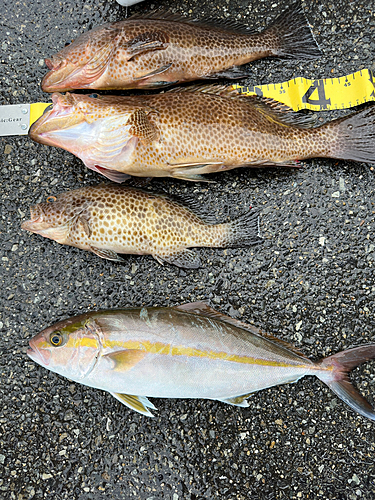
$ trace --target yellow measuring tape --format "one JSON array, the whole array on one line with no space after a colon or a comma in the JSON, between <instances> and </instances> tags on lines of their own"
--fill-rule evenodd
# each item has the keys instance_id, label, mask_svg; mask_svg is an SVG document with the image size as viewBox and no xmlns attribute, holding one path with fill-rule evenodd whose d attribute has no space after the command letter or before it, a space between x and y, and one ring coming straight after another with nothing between
<instances>
[{"instance_id":1,"label":"yellow measuring tape","mask_svg":"<svg viewBox=\"0 0 375 500\"><path fill-rule=\"evenodd\" d=\"M43 113L46 108L47 107L51 105L51 103L32 103L30 106L30 121L29 126L31 126Z\"/></svg>"},{"instance_id":2,"label":"yellow measuring tape","mask_svg":"<svg viewBox=\"0 0 375 500\"><path fill-rule=\"evenodd\" d=\"M296 111L303 109L307 109L318 111L349 108L355 106L371 101L375 100L375 76L372 71L368 69L364 69L343 77L312 80L300 77L282 83L262 85L250 87L243 87L239 85L231 86L242 94L249 95L256 95L271 98L287 105Z\"/></svg>"}]
</instances>

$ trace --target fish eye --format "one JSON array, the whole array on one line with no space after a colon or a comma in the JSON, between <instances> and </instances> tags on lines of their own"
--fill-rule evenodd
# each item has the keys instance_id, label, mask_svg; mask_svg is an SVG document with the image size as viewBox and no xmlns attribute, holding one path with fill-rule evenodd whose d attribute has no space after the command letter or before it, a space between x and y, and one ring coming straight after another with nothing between
<instances>
[{"instance_id":1,"label":"fish eye","mask_svg":"<svg viewBox=\"0 0 375 500\"><path fill-rule=\"evenodd\" d=\"M100 97L99 94L95 93L91 94L88 96L91 98L99 98Z\"/></svg>"},{"instance_id":2,"label":"fish eye","mask_svg":"<svg viewBox=\"0 0 375 500\"><path fill-rule=\"evenodd\" d=\"M45 108L43 112L43 114L44 114L53 109L53 104L51 104Z\"/></svg>"},{"instance_id":3,"label":"fish eye","mask_svg":"<svg viewBox=\"0 0 375 500\"><path fill-rule=\"evenodd\" d=\"M50 336L50 341L53 346L57 346L56 347L61 345L63 338L61 332L57 331L55 332L53 332Z\"/></svg>"},{"instance_id":4,"label":"fish eye","mask_svg":"<svg viewBox=\"0 0 375 500\"><path fill-rule=\"evenodd\" d=\"M56 201L58 199L54 196L48 196L46 200L48 204L49 203L52 203Z\"/></svg>"}]
</instances>

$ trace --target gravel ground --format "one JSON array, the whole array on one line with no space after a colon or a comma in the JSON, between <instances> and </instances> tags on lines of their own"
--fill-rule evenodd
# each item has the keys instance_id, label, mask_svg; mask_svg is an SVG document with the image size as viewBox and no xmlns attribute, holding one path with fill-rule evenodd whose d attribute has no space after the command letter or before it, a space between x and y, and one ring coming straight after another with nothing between
<instances>
[{"instance_id":1,"label":"gravel ground","mask_svg":"<svg viewBox=\"0 0 375 500\"><path fill-rule=\"evenodd\" d=\"M375 499L374 424L355 414L314 377L307 377L294 385L275 387L253 395L249 409L234 408L212 400L152 400L159 410L155 419L148 419L127 409L106 393L75 384L36 365L25 355L29 338L59 319L88 310L112 307L171 305L205 299L218 310L263 328L300 347L311 358L318 359L339 350L373 341L375 296L374 261L375 179L370 165L328 160L307 161L301 169L238 170L214 176L215 184L191 184L174 181L154 181L153 191L175 194L193 193L202 204L202 211L223 220L241 214L249 204L260 207L264 244L248 249L199 249L203 264L202 269L184 271L168 265L162 267L150 257L128 256L123 266L102 260L98 256L21 231L20 223L28 217L28 207L50 195L103 180L67 152L32 143L27 137L0 138L1 177L0 318L1 385L0 390L0 499L38 499L190 499ZM103 22L122 19L127 11L112 0L6 1L2 4L0 104L46 101L38 83L46 70L42 61L80 33ZM310 0L303 3L323 53L321 60L305 63L264 60L253 63L254 76L242 83L253 84L283 81L295 76L318 77L344 75L362 68L375 68L372 58L374 51L374 23L371 0ZM250 6L245 0L168 1L162 6L185 14L235 18L250 25L263 26L291 3L287 0L259 0ZM352 377L360 391L374 403L375 365L370 363L355 370ZM151 10L157 3L143 2L128 12ZM325 120L346 112L320 114Z\"/></svg>"}]
</instances>

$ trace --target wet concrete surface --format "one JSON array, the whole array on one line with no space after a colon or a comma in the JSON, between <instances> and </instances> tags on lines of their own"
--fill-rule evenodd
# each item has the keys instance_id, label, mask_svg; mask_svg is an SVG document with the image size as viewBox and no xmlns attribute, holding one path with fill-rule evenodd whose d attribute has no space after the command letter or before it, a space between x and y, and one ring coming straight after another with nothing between
<instances>
[{"instance_id":1,"label":"wet concrete surface","mask_svg":"<svg viewBox=\"0 0 375 500\"><path fill-rule=\"evenodd\" d=\"M375 180L372 166L332 160L304 161L301 169L243 169L214 176L215 184L192 184L176 181L154 181L151 186L154 191L180 195L193 193L205 212L222 220L241 214L249 204L260 208L264 244L248 249L200 249L202 269L184 271L168 265L162 267L150 257L128 256L123 266L104 261L92 254L23 232L19 226L28 216L29 206L59 192L101 182L102 178L85 168L80 161L67 152L32 143L27 137L0 138L1 203L0 350L0 498L7 499L192 499L329 499L350 500L375 498L374 424L355 414L316 378L308 377L293 385L272 388L253 395L249 409L234 408L215 401L152 399L158 410L155 419L148 419L127 409L106 393L68 381L36 365L25 355L29 338L56 320L88 310L113 307L172 305L204 299L220 311L263 328L300 347L310 358L317 359L346 348L374 341L375 280L374 263ZM76 0L23 2L6 0L2 5L0 90L0 104L47 101L38 84L46 70L42 61L78 34L101 23L124 18L126 10L113 1ZM374 68L374 9L371 1L313 0L303 4L323 53L320 60L309 62L266 60L253 63L253 76L242 83L255 84L284 81L297 75L313 78L344 75L362 68ZM164 1L165 8L198 17L234 18L249 25L264 26L290 3L286 0L230 1ZM370 363L353 371L352 379L363 394L374 404L375 365ZM149 11L158 3L148 1L129 9L129 13ZM350 111L320 114L325 120Z\"/></svg>"}]
</instances>

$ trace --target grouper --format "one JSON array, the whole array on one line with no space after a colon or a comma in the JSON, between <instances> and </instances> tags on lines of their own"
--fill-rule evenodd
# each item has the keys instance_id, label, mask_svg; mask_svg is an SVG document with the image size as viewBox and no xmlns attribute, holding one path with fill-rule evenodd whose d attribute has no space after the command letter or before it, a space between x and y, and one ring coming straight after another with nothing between
<instances>
[{"instance_id":1,"label":"grouper","mask_svg":"<svg viewBox=\"0 0 375 500\"><path fill-rule=\"evenodd\" d=\"M105 259L120 262L124 259L118 254L152 255L160 264L165 262L186 268L198 268L201 264L199 254L190 247L234 247L251 245L260 242L259 231L259 212L251 208L233 221L219 224L208 223L180 203L165 196L123 186L102 184L98 186L89 186L54 196L49 196L46 202L30 207L31 219L22 223L22 228L60 243L88 250Z\"/></svg>"},{"instance_id":2,"label":"grouper","mask_svg":"<svg viewBox=\"0 0 375 500\"><path fill-rule=\"evenodd\" d=\"M170 177L196 181L202 180L202 175L242 167L283 166L299 166L299 160L317 157L345 159L367 162L375 162L375 105L368 107L358 112L316 127L313 116L294 112L288 107L275 101L258 97L242 96L232 89L214 85L199 87L177 88L162 94L130 96L125 97L69 94L64 95L56 93L52 95L53 105L30 127L29 136L39 143L60 147L69 151L81 159L87 167L97 171L114 181L121 182L130 176L143 177Z\"/></svg>"},{"instance_id":3,"label":"grouper","mask_svg":"<svg viewBox=\"0 0 375 500\"><path fill-rule=\"evenodd\" d=\"M292 5L261 32L257 32L232 20L221 21L188 19L176 14L161 12L148 13L142 16L135 16L122 21L107 23L83 34L56 54L44 60L50 71L45 76L42 82L42 89L46 92L64 91L76 89L104 89L159 88L173 84L200 79L227 78L239 78L251 75L251 69L241 66L254 60L270 56L307 60L319 57L320 51L315 41L303 11L300 0Z\"/></svg>"}]
</instances>

